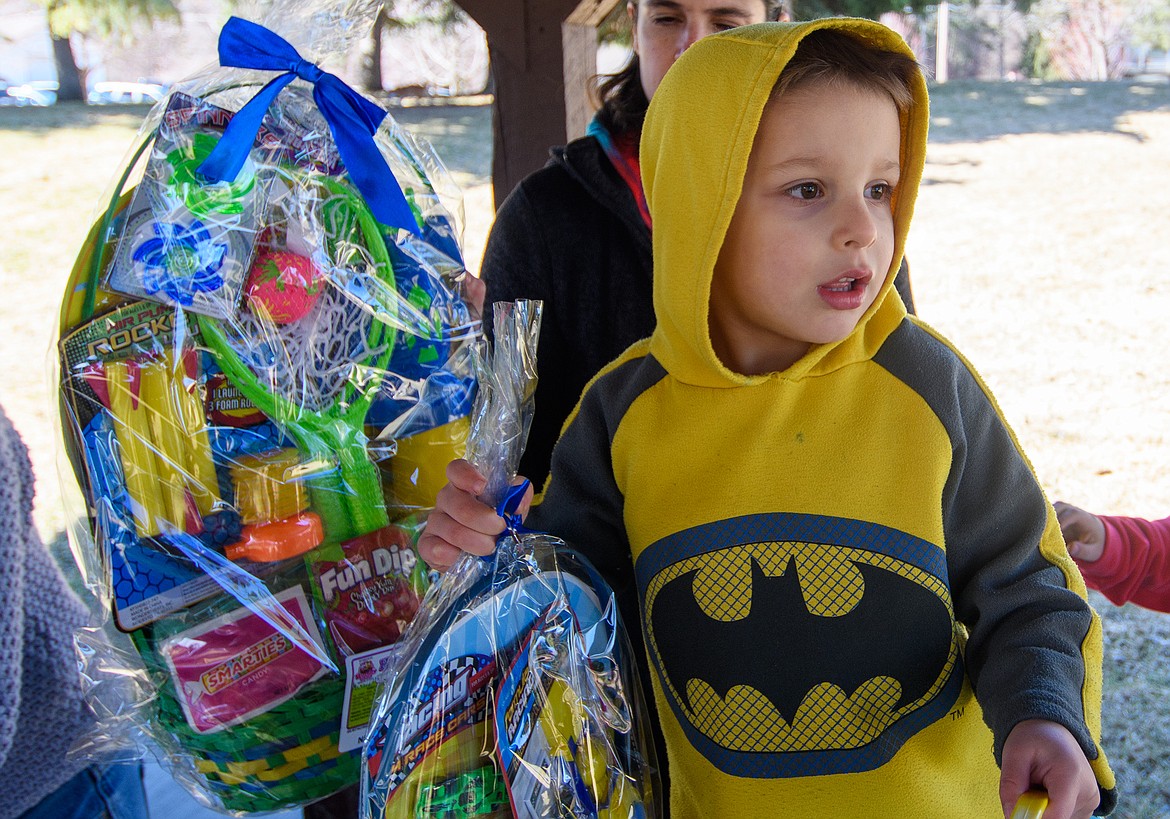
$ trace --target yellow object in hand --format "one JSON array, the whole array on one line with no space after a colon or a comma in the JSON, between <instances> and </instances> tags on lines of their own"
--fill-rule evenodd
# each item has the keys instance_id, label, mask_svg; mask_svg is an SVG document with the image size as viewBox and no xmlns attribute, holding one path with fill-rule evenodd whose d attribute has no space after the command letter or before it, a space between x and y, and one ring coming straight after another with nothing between
<instances>
[{"instance_id":1,"label":"yellow object in hand","mask_svg":"<svg viewBox=\"0 0 1170 819\"><path fill-rule=\"evenodd\" d=\"M1038 790L1028 790L1018 799L1009 819L1042 819L1049 802L1048 793Z\"/></svg>"}]
</instances>

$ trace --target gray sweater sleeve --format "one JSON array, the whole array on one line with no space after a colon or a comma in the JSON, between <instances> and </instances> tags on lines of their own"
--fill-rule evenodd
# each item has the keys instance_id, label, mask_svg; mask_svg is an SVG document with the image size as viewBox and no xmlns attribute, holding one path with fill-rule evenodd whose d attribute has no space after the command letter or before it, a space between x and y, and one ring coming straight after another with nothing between
<instances>
[{"instance_id":1,"label":"gray sweater sleeve","mask_svg":"<svg viewBox=\"0 0 1170 819\"><path fill-rule=\"evenodd\" d=\"M1026 461L996 411L973 378L959 384L964 416L952 437L954 463L943 505L946 545L956 616L970 630L965 654L969 673L987 720L994 733L997 760L1010 729L1023 720L1035 718L1059 722L1072 732L1091 760L1098 752L1087 725L1083 693L1086 676L1086 641L1093 619L1087 600L1071 588L1064 572L1041 553L1041 545L1052 510Z\"/></svg>"},{"instance_id":2,"label":"gray sweater sleeve","mask_svg":"<svg viewBox=\"0 0 1170 819\"><path fill-rule=\"evenodd\" d=\"M0 409L0 806L0 814L20 815L85 767L85 761L66 757L73 741L94 724L83 699L73 644L73 631L86 623L87 612L71 590L37 534L31 518L34 482L27 450L7 417Z\"/></svg>"}]
</instances>

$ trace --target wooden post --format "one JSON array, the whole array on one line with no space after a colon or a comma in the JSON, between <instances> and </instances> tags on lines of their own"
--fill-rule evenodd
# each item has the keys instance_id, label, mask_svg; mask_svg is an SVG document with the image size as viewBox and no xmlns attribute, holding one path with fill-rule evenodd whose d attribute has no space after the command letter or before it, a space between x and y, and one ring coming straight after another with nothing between
<instances>
[{"instance_id":1,"label":"wooden post","mask_svg":"<svg viewBox=\"0 0 1170 819\"><path fill-rule=\"evenodd\" d=\"M595 111L595 106L588 90L589 84L597 71L597 29L611 12L623 0L581 0L562 25L566 120L566 139L571 140L582 136Z\"/></svg>"},{"instance_id":2,"label":"wooden post","mask_svg":"<svg viewBox=\"0 0 1170 819\"><path fill-rule=\"evenodd\" d=\"M458 0L458 4L483 28L487 36L495 102L493 108L493 181L495 202L497 206L523 177L547 163L548 149L582 133L592 111L587 95L586 80L596 69L596 27L620 0Z\"/></svg>"}]
</instances>

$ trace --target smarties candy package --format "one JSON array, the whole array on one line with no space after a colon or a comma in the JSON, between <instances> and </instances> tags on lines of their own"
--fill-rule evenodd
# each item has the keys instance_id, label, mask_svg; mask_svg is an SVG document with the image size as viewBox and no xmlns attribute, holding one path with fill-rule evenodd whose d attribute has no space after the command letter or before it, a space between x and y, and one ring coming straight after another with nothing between
<instances>
[{"instance_id":1,"label":"smarties candy package","mask_svg":"<svg viewBox=\"0 0 1170 819\"><path fill-rule=\"evenodd\" d=\"M313 63L322 55L340 54L372 24L377 2L268 3L268 15L297 46L264 25L233 17L220 36L221 64L181 83L152 111L77 260L62 306L57 351L61 423L74 516L70 540L84 577L107 619L79 636L86 679L110 735L144 731L186 787L210 807L238 815L308 804L357 783L359 754L380 676L419 606L429 578L414 549L421 519L443 482L445 463L464 452L475 381L469 350L481 332L463 295L457 192L431 149L400 128L386 112Z\"/></svg>"},{"instance_id":2,"label":"smarties candy package","mask_svg":"<svg viewBox=\"0 0 1170 819\"><path fill-rule=\"evenodd\" d=\"M511 487L531 419L540 302L495 303L495 344L490 357L476 359L479 386L467 456L489 480L483 499L494 504L510 524L492 558L464 555L425 596L418 617L407 627L365 742L362 770L362 816L368 819L404 819L450 817L587 817L632 819L655 815L659 787L653 746L644 730L644 705L613 591L582 556L556 537L524 530L515 511L526 487Z\"/></svg>"}]
</instances>

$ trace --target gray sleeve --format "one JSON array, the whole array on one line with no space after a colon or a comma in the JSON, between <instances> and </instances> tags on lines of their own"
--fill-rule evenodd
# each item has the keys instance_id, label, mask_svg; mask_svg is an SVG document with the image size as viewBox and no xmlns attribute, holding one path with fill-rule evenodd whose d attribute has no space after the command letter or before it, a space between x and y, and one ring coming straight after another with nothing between
<instances>
[{"instance_id":1,"label":"gray sleeve","mask_svg":"<svg viewBox=\"0 0 1170 819\"><path fill-rule=\"evenodd\" d=\"M599 379L585 392L571 421L554 447L549 481L538 505L534 507L527 524L531 528L552 533L565 540L593 563L621 600L637 598L632 559L624 523L624 499L616 483L611 455L613 437L631 399L621 388L625 378L639 364L636 360L622 365Z\"/></svg>"},{"instance_id":2,"label":"gray sleeve","mask_svg":"<svg viewBox=\"0 0 1170 819\"><path fill-rule=\"evenodd\" d=\"M631 358L605 371L584 393L575 415L554 448L550 478L541 500L529 517L528 528L547 531L564 539L591 562L613 589L643 673L645 690L649 691L648 670L643 662L640 606L632 557L624 520L624 498L615 480L611 454L614 436L627 410L640 394L665 376L664 370L651 356Z\"/></svg>"},{"instance_id":3,"label":"gray sleeve","mask_svg":"<svg viewBox=\"0 0 1170 819\"><path fill-rule=\"evenodd\" d=\"M1087 725L1083 694L1087 668L1086 641L1094 616L1086 600L1071 588L1062 569L1043 555L1040 547L1052 510L1035 476L982 383L945 344L908 322L894 335L904 335L902 355L885 355L884 365L923 396L948 430L952 451L951 468L941 503L950 586L957 618L968 631L965 653L967 670L987 722L994 735L997 761L1008 733L1020 721L1034 718L1054 721L1070 729L1090 759L1097 757L1097 747Z\"/></svg>"}]
</instances>

